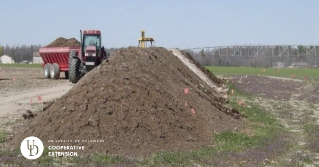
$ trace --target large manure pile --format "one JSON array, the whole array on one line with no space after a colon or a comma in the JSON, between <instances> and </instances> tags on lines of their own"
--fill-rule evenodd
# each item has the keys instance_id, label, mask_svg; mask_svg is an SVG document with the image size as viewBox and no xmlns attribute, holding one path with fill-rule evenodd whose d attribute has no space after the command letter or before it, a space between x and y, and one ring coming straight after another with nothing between
<instances>
[{"instance_id":1,"label":"large manure pile","mask_svg":"<svg viewBox=\"0 0 319 167\"><path fill-rule=\"evenodd\" d=\"M221 95L205 83L175 56L164 48L151 48L145 49L130 47L125 49L120 49L112 53L111 57L82 78L72 89L54 103L45 111L34 118L19 132L14 135L11 143L18 146L25 137L32 136L39 137L47 147L49 140L79 140L86 139L104 140L104 143L82 143L86 148L85 153L97 152L133 156L148 156L161 150L169 151L194 149L213 144L213 135L218 132L244 128L236 111L225 107L226 101ZM71 145L69 142L64 145Z\"/></svg>"},{"instance_id":2,"label":"large manure pile","mask_svg":"<svg viewBox=\"0 0 319 167\"><path fill-rule=\"evenodd\" d=\"M77 39L73 38L67 39L63 37L60 37L58 38L53 41L48 45L45 47L80 47L80 43Z\"/></svg>"}]
</instances>

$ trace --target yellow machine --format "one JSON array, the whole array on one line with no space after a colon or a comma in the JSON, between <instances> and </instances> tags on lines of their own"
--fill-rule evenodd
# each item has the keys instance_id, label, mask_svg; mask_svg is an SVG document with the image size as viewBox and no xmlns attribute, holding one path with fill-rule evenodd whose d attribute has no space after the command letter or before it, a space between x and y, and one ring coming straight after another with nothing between
<instances>
[{"instance_id":1,"label":"yellow machine","mask_svg":"<svg viewBox=\"0 0 319 167\"><path fill-rule=\"evenodd\" d=\"M149 37L145 37L145 32L143 29L141 32L141 38L138 39L139 44L137 45L142 48L146 48L147 46L147 42L150 42L151 43L151 47L154 41L154 39Z\"/></svg>"}]
</instances>

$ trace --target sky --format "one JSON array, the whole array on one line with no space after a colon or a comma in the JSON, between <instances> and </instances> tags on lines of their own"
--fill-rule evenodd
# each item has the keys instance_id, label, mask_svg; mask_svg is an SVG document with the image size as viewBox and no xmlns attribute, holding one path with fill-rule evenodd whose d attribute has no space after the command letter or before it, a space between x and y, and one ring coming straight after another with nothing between
<instances>
[{"instance_id":1,"label":"sky","mask_svg":"<svg viewBox=\"0 0 319 167\"><path fill-rule=\"evenodd\" d=\"M160 0L156 1L144 0L106 0L102 1L72 0L0 0L0 45L38 45L36 44L47 45L58 37L75 38L79 39L79 29L97 29L102 31L102 43L106 48L119 47L137 46L141 30L145 30L146 36L155 38L155 45L170 48L174 47L184 49L188 48L236 45L301 45L319 45L319 1L315 0L199 0Z\"/></svg>"}]
</instances>

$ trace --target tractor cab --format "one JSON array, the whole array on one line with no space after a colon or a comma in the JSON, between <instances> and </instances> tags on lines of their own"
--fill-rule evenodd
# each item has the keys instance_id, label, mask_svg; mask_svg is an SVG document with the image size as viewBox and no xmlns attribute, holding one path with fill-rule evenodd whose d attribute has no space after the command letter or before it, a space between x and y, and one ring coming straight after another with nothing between
<instances>
[{"instance_id":1,"label":"tractor cab","mask_svg":"<svg viewBox=\"0 0 319 167\"><path fill-rule=\"evenodd\" d=\"M82 34L82 30L81 33L81 50L80 57L83 62L83 65L82 72L85 73L93 69L94 67L99 65L102 61L102 59L106 58L106 53L104 49L105 48L101 46L101 32L98 30L84 30L83 33L83 37Z\"/></svg>"},{"instance_id":2,"label":"tractor cab","mask_svg":"<svg viewBox=\"0 0 319 167\"><path fill-rule=\"evenodd\" d=\"M97 46L95 47L99 50L101 47L101 36L100 31L98 31L90 30L92 31L86 30L83 33L83 39L82 44L84 49L89 46Z\"/></svg>"},{"instance_id":3,"label":"tractor cab","mask_svg":"<svg viewBox=\"0 0 319 167\"><path fill-rule=\"evenodd\" d=\"M87 56L98 56L100 52L101 48L101 35L100 31L96 30L84 30L83 33L83 38L81 32L81 55L85 55L81 59L85 61Z\"/></svg>"}]
</instances>

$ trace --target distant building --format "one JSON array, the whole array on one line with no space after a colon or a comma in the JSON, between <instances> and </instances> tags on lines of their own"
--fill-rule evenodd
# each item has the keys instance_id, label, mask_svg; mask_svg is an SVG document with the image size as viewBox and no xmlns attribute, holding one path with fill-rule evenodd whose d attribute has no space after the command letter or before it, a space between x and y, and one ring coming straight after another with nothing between
<instances>
[{"instance_id":1,"label":"distant building","mask_svg":"<svg viewBox=\"0 0 319 167\"><path fill-rule=\"evenodd\" d=\"M42 64L43 62L43 60L39 53L40 52L34 52L33 55L33 64Z\"/></svg>"},{"instance_id":2,"label":"distant building","mask_svg":"<svg viewBox=\"0 0 319 167\"><path fill-rule=\"evenodd\" d=\"M292 63L291 67L294 68L302 68L309 67L309 64L304 62L296 62Z\"/></svg>"},{"instance_id":3,"label":"distant building","mask_svg":"<svg viewBox=\"0 0 319 167\"><path fill-rule=\"evenodd\" d=\"M273 67L280 68L281 68L285 67L285 63L283 62L275 62L274 64L273 62Z\"/></svg>"},{"instance_id":4,"label":"distant building","mask_svg":"<svg viewBox=\"0 0 319 167\"><path fill-rule=\"evenodd\" d=\"M0 64L14 64L15 63L13 59L11 59L13 58L7 55L4 55L0 57Z\"/></svg>"}]
</instances>

